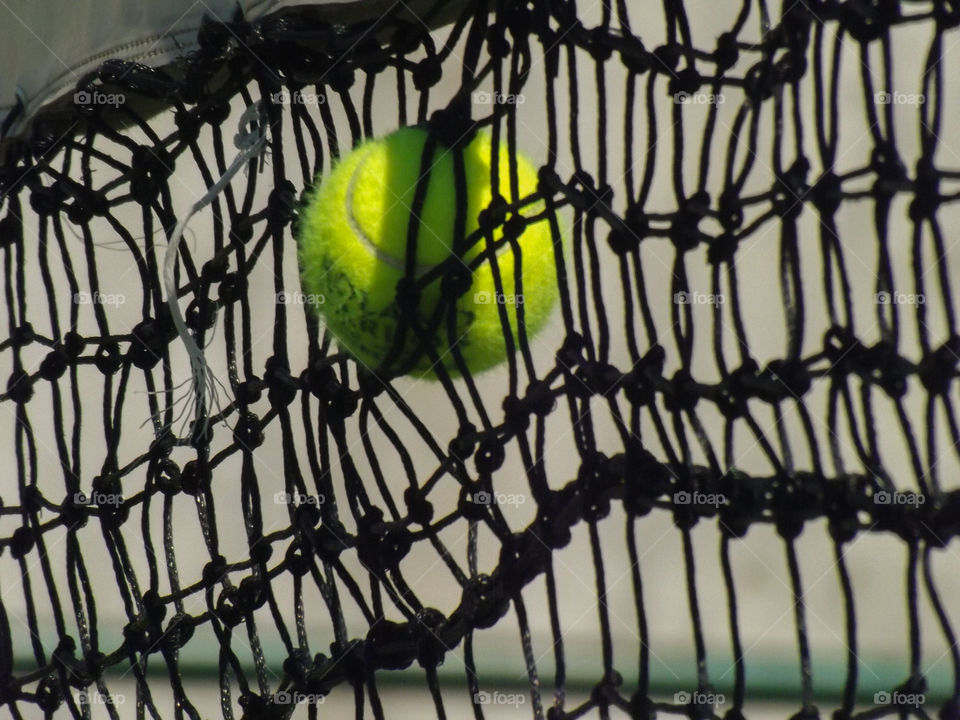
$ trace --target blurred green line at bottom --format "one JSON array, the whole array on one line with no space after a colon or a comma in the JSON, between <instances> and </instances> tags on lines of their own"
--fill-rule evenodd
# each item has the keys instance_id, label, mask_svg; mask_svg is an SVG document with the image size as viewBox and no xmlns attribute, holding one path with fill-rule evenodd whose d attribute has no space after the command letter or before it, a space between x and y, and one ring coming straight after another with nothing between
<instances>
[{"instance_id":1,"label":"blurred green line at bottom","mask_svg":"<svg viewBox=\"0 0 960 720\"><path fill-rule=\"evenodd\" d=\"M659 701L679 701L699 691L712 693L731 703L735 679L735 669L730 662L710 662L707 669L711 687L698 688L695 664L689 656L650 663L650 697ZM781 657L753 658L745 663L747 701L789 701L799 706L802 696L801 674L797 660ZM858 672L857 699L859 703L887 704L908 678L908 664L905 659L888 658L861 664ZM523 692L531 686L525 667L511 659L507 661L477 654L475 658L479 685L482 690ZM817 701L839 706L846 681L846 664L826 661L813 663L813 698ZM565 689L571 693L589 693L603 676L603 667L577 661L572 652L567 659ZM942 663L926 676L927 685L922 698L927 706L937 707L953 693L952 674L947 663ZM377 685L411 688L427 686L426 672L415 664L406 670L376 672ZM216 657L203 659L190 654L178 663L182 677L189 681L218 677ZM450 654L438 671L439 682L447 688L462 687L466 693L466 670L460 659ZM539 686L543 695L552 695L555 675L552 659L538 664ZM619 694L630 697L640 683L635 662L632 667L618 668L622 679ZM165 682L169 674L160 655L151 658L146 669L150 682ZM128 669L117 666L106 675L106 680L122 675L130 677ZM29 673L34 667L23 661L15 663L15 674ZM242 667L252 682L256 676L253 664L244 663ZM283 675L280 661L271 673L279 682ZM275 653L265 653L265 657L280 657Z\"/></svg>"}]
</instances>

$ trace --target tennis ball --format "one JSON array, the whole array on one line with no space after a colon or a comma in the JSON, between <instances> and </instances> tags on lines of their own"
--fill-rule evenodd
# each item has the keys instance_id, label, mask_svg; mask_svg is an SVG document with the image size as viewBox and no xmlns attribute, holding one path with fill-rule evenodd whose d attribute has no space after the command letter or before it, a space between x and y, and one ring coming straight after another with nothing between
<instances>
[{"instance_id":1,"label":"tennis ball","mask_svg":"<svg viewBox=\"0 0 960 720\"><path fill-rule=\"evenodd\" d=\"M401 315L397 300L398 281L405 277L408 230L428 133L424 129L409 127L358 145L305 197L298 224L298 252L304 293L323 300L313 304L343 349L373 370L390 358L390 367L432 377L431 359L410 322L405 322L402 343L395 346ZM483 131L461 150L452 150L437 143L430 161L425 195L417 229L415 280L444 262L467 265L482 254L483 260L471 273L461 268L471 288L456 300L456 323L453 337L449 331L449 304L440 309L439 323L433 319L444 291L443 272L434 272L416 300L416 313L421 327L427 329L439 357L451 375L458 372L450 347L457 345L470 372L481 372L506 360L507 351L499 305L504 305L516 346L519 310L522 305L528 339L545 325L557 298L553 241L549 222L543 218L527 223L518 237L519 257L507 242L495 255L503 289L498 294L484 235L452 261L457 205L454 152L462 152L466 182L465 238L478 229L478 215L491 204L491 137ZM499 152L499 192L510 204L530 195L537 189L537 172L528 160L517 155L518 196L511 195L509 152L504 141ZM519 213L529 218L543 213L543 202L527 204ZM515 272L519 261L523 289L516 289ZM492 234L495 242L504 237L501 223ZM399 357L389 358L394 347L400 348Z\"/></svg>"}]
</instances>

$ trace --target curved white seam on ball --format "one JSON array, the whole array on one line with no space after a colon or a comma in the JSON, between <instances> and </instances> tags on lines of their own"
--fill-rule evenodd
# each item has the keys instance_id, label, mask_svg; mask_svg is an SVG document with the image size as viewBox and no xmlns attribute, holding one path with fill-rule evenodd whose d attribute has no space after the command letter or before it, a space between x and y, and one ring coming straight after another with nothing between
<instances>
[{"instance_id":1,"label":"curved white seam on ball","mask_svg":"<svg viewBox=\"0 0 960 720\"><path fill-rule=\"evenodd\" d=\"M347 221L354 235L360 237L369 249L378 260L401 272L405 272L406 264L398 258L384 251L378 246L373 241L364 231L354 213L353 198L355 187L359 174L363 169L364 158L359 161L351 176L346 193ZM415 278L419 278L441 263L427 264L415 263ZM500 257L512 249L512 244L508 242L495 249L495 256Z\"/></svg>"},{"instance_id":2,"label":"curved white seam on ball","mask_svg":"<svg viewBox=\"0 0 960 720\"><path fill-rule=\"evenodd\" d=\"M363 168L364 159L359 162L353 172L348 185L346 201L347 207L347 221L354 235L360 237L379 262L385 263L391 267L402 272L406 271L406 263L379 248L363 230L354 214L353 195L358 176ZM433 268L435 265L415 263L415 277L420 277Z\"/></svg>"}]
</instances>

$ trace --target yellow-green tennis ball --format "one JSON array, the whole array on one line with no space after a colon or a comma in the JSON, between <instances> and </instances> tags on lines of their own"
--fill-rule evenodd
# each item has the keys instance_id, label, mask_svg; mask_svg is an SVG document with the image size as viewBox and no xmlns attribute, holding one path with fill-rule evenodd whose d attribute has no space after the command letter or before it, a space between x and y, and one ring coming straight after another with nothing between
<instances>
[{"instance_id":1,"label":"yellow-green tennis ball","mask_svg":"<svg viewBox=\"0 0 960 720\"><path fill-rule=\"evenodd\" d=\"M381 139L366 141L344 157L305 199L298 226L299 261L304 292L323 300L317 306L328 327L343 348L372 370L382 366L394 347L401 313L397 303L397 283L405 276L408 229L428 133L420 128L403 128ZM455 341L471 373L482 371L503 362L508 352L498 306L504 304L517 348L518 307L522 304L527 338L532 338L547 321L557 297L554 245L549 221L542 219L527 224L518 239L523 291L517 292L515 277L517 259L508 242L496 255L503 292L497 293L489 255L473 273L471 289L457 300ZM481 132L463 150L452 150L436 142L417 232L415 278L452 256L457 206L454 152L462 152L467 187L465 237L477 230L479 213L491 204L491 138ZM498 191L510 204L531 195L537 190L537 172L528 160L517 155L518 196L511 195L510 156L505 141L500 143ZM401 351L392 368L404 367L420 374L433 375L430 357L408 322ZM429 328L441 297L442 273L421 290L417 312L423 328ZM447 371L457 374L451 347L447 309L431 339ZM487 248L483 236L460 257L465 264ZM525 205L520 214L530 218L542 213L543 203ZM502 224L492 233L495 242L503 238ZM419 353L412 369L408 360Z\"/></svg>"}]
</instances>

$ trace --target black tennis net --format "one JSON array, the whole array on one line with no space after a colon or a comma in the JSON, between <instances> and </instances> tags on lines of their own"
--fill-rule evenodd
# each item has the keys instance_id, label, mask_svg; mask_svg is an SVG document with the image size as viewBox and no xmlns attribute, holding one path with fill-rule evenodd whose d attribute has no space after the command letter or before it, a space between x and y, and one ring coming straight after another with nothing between
<instances>
[{"instance_id":1,"label":"black tennis net","mask_svg":"<svg viewBox=\"0 0 960 720\"><path fill-rule=\"evenodd\" d=\"M738 570L747 536L771 527L786 568L793 674L774 683L800 717L816 717L818 702L847 717L960 715L960 668L946 583L960 519L956 474L960 438L953 407L960 350L949 260L960 167L947 141L956 106L947 57L958 36L960 5L950 1L812 0L773 6L762 0L712 10L723 30L698 33L698 3L557 2L465 3L445 25L406 13L401 2L376 20L332 24L321 7L294 7L256 21L205 22L195 51L166 69L108 60L66 102L32 119L27 135L4 140L0 179L0 241L6 336L0 343L5 467L0 510L0 701L19 719L27 708L85 717L118 675L134 679L137 715L201 717L184 677L200 661L215 671L223 717L281 718L306 705L314 718L337 692L352 696L357 717L407 717L380 697L392 674L417 667L412 683L440 718L461 700L478 719L509 706L534 717L744 716L752 695L751 625ZM379 375L341 353L298 286L294 234L299 200L359 140L420 123L446 143L482 130L539 160L538 200L570 243L553 268L562 296L552 332L518 339L517 350L494 375L423 382ZM903 640L895 686L864 676L859 600L848 568L847 549L872 534L892 537L904 614L883 630ZM839 602L835 635L843 645L834 695L820 691L799 547L813 531L825 535ZM649 598L666 595L684 608L691 680L666 698ZM666 518L683 551L671 584L646 582L644 525ZM584 670L566 638L564 595L592 593L596 660ZM163 260L182 220L172 283L190 340L210 366L208 388L194 396L191 361L169 306ZM498 649L474 647L484 633L509 621L524 675L519 682L488 681ZM610 615L608 566L619 551L633 604L628 635ZM557 563L575 535L585 549L574 558L586 583L563 586ZM728 671L713 678L709 642L721 613ZM698 592L697 557L721 574L715 593ZM708 558L696 551L695 532L709 523L718 541ZM859 137L842 137L845 114L865 118ZM411 578L411 557L426 552L429 575ZM487 222L509 224L514 208L491 207ZM926 667L949 667L946 682L930 687ZM922 55L915 77L898 70L913 50ZM172 691L172 707L154 700L161 683ZM603 544L612 523L623 545ZM507 505L525 499L522 521ZM746 444L760 459L741 461Z\"/></svg>"}]
</instances>

